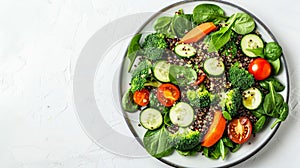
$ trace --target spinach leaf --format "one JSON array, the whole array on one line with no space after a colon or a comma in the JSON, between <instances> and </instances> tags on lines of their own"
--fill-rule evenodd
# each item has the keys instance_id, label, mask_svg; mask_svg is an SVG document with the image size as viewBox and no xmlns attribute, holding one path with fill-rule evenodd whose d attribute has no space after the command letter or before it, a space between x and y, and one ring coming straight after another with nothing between
<instances>
[{"instance_id":1,"label":"spinach leaf","mask_svg":"<svg viewBox=\"0 0 300 168\"><path fill-rule=\"evenodd\" d=\"M172 21L172 17L167 16L163 16L159 18L154 22L154 26L153 26L155 31L159 33L162 33L167 34L169 30L169 27Z\"/></svg>"},{"instance_id":2,"label":"spinach leaf","mask_svg":"<svg viewBox=\"0 0 300 168\"><path fill-rule=\"evenodd\" d=\"M273 61L269 61L272 66L273 69L272 69L275 75L276 75L280 72L281 66L281 62L279 57L277 60Z\"/></svg>"},{"instance_id":3,"label":"spinach leaf","mask_svg":"<svg viewBox=\"0 0 300 168\"><path fill-rule=\"evenodd\" d=\"M174 16L172 24L174 32L175 32L178 38L180 38L182 37L195 26L192 21L192 15L186 14L175 14L175 16Z\"/></svg>"},{"instance_id":4,"label":"spinach leaf","mask_svg":"<svg viewBox=\"0 0 300 168\"><path fill-rule=\"evenodd\" d=\"M264 48L260 47L258 48L252 49L248 49L248 48L245 50L252 52L254 55L259 56L263 58L264 58L264 56L263 52Z\"/></svg>"},{"instance_id":5,"label":"spinach leaf","mask_svg":"<svg viewBox=\"0 0 300 168\"><path fill-rule=\"evenodd\" d=\"M176 65L171 65L169 71L169 77L171 82L177 85L181 86L185 86L192 83L197 79L197 75L196 71L189 67L185 67Z\"/></svg>"},{"instance_id":6,"label":"spinach leaf","mask_svg":"<svg viewBox=\"0 0 300 168\"><path fill-rule=\"evenodd\" d=\"M273 128L279 123L285 120L287 117L289 113L289 108L287 103L285 101L279 109L278 112L279 115L278 120L277 118L273 124L272 124L271 128Z\"/></svg>"},{"instance_id":7,"label":"spinach leaf","mask_svg":"<svg viewBox=\"0 0 300 168\"><path fill-rule=\"evenodd\" d=\"M174 125L173 124L171 121L171 120L169 116L169 113L168 112L164 114L164 124L168 126Z\"/></svg>"},{"instance_id":8,"label":"spinach leaf","mask_svg":"<svg viewBox=\"0 0 300 168\"><path fill-rule=\"evenodd\" d=\"M277 60L282 54L282 49L280 45L276 42L270 42L268 43L267 43L265 47L264 52L266 59L273 61Z\"/></svg>"},{"instance_id":9,"label":"spinach leaf","mask_svg":"<svg viewBox=\"0 0 300 168\"><path fill-rule=\"evenodd\" d=\"M269 116L276 118L278 118L279 115L276 110L280 108L281 108L282 104L284 103L284 99L282 95L277 93L275 90L273 85L272 82L269 81L269 88L270 92L266 95L263 104L263 108L265 113Z\"/></svg>"},{"instance_id":10,"label":"spinach leaf","mask_svg":"<svg viewBox=\"0 0 300 168\"><path fill-rule=\"evenodd\" d=\"M277 79L273 77L271 77L267 79L259 82L260 86L265 89L268 90L269 90L269 83L267 82L271 82L274 87L275 91L279 92L284 90L285 88L285 86Z\"/></svg>"},{"instance_id":11,"label":"spinach leaf","mask_svg":"<svg viewBox=\"0 0 300 168\"><path fill-rule=\"evenodd\" d=\"M126 56L130 61L130 63L128 71L129 73L131 69L136 58L138 53L141 49L141 47L139 43L140 40L142 36L142 34L136 34L131 40L131 41L128 47Z\"/></svg>"},{"instance_id":12,"label":"spinach leaf","mask_svg":"<svg viewBox=\"0 0 300 168\"><path fill-rule=\"evenodd\" d=\"M144 146L148 153L157 158L161 158L162 157L167 156L173 153L174 149L170 142L170 137L168 132L165 128L164 126L157 130L147 130L147 131L144 136L143 141Z\"/></svg>"},{"instance_id":13,"label":"spinach leaf","mask_svg":"<svg viewBox=\"0 0 300 168\"><path fill-rule=\"evenodd\" d=\"M134 102L133 98L133 94L130 90L130 89L123 95L122 100L122 107L124 111L131 112L136 112L138 109L138 105Z\"/></svg>"},{"instance_id":14,"label":"spinach leaf","mask_svg":"<svg viewBox=\"0 0 300 168\"><path fill-rule=\"evenodd\" d=\"M228 151L227 147L226 149L224 143L222 139L220 139L218 143L218 148L220 152L222 160L224 160Z\"/></svg>"},{"instance_id":15,"label":"spinach leaf","mask_svg":"<svg viewBox=\"0 0 300 168\"><path fill-rule=\"evenodd\" d=\"M220 30L212 34L211 37L209 45L209 47L208 51L210 52L217 51L229 41L231 36L231 29L229 29L229 28L225 26L225 27L220 28Z\"/></svg>"},{"instance_id":16,"label":"spinach leaf","mask_svg":"<svg viewBox=\"0 0 300 168\"><path fill-rule=\"evenodd\" d=\"M253 132L254 134L260 131L260 129L261 131L266 122L266 118L267 120L266 116L262 115L257 121L254 125Z\"/></svg>"},{"instance_id":17,"label":"spinach leaf","mask_svg":"<svg viewBox=\"0 0 300 168\"><path fill-rule=\"evenodd\" d=\"M196 6L193 11L193 19L196 24L200 24L206 22L212 22L215 24L217 24L224 20L226 20L226 18L224 10L218 6L213 4L201 4L197 6Z\"/></svg>"},{"instance_id":18,"label":"spinach leaf","mask_svg":"<svg viewBox=\"0 0 300 168\"><path fill-rule=\"evenodd\" d=\"M244 35L245 34L247 34L253 31L255 27L255 23L252 17L245 13L236 13L236 18L234 24L233 24L231 29L235 31L236 33Z\"/></svg>"},{"instance_id":19,"label":"spinach leaf","mask_svg":"<svg viewBox=\"0 0 300 168\"><path fill-rule=\"evenodd\" d=\"M233 14L228 20L225 25L211 35L209 45L208 51L210 52L217 51L220 49L230 40L232 33L231 27L235 21L236 17L236 14Z\"/></svg>"}]
</instances>

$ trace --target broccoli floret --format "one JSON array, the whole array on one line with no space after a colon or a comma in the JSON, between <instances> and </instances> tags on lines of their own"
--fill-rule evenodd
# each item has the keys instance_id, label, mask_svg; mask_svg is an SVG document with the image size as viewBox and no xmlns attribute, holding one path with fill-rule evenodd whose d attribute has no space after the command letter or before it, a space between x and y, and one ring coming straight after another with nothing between
<instances>
[{"instance_id":1,"label":"broccoli floret","mask_svg":"<svg viewBox=\"0 0 300 168\"><path fill-rule=\"evenodd\" d=\"M190 102L190 104L194 107L198 107L202 108L207 107L211 104L211 100L215 97L213 95L204 88L202 87L198 88L200 89L194 90L188 90L187 93L187 97Z\"/></svg>"},{"instance_id":2,"label":"broccoli floret","mask_svg":"<svg viewBox=\"0 0 300 168\"><path fill-rule=\"evenodd\" d=\"M224 104L223 107L230 115L232 117L236 116L242 101L242 96L238 89L236 88L228 91L227 90L226 97L223 101L224 101L223 104Z\"/></svg>"},{"instance_id":3,"label":"broccoli floret","mask_svg":"<svg viewBox=\"0 0 300 168\"><path fill-rule=\"evenodd\" d=\"M238 88L244 90L245 90L251 87L254 83L254 79L253 75L252 75L246 70L242 68L240 68L238 63L235 63L229 70L229 80L234 88Z\"/></svg>"},{"instance_id":4,"label":"broccoli floret","mask_svg":"<svg viewBox=\"0 0 300 168\"><path fill-rule=\"evenodd\" d=\"M144 55L151 60L154 60L161 59L164 52L167 47L167 43L165 40L165 35L160 33L154 33L147 35L144 42L142 45Z\"/></svg>"},{"instance_id":5,"label":"broccoli floret","mask_svg":"<svg viewBox=\"0 0 300 168\"><path fill-rule=\"evenodd\" d=\"M131 85L131 92L133 93L138 90L140 90L146 86L158 87L161 83L154 78L152 72L151 68L152 68L151 62L147 60L143 60L138 64L137 68L133 70L132 74Z\"/></svg>"},{"instance_id":6,"label":"broccoli floret","mask_svg":"<svg viewBox=\"0 0 300 168\"><path fill-rule=\"evenodd\" d=\"M183 151L190 150L197 146L200 142L200 132L198 131L194 131L186 128L184 129L179 129L175 134L171 134L172 140L172 145L173 145L175 149Z\"/></svg>"}]
</instances>

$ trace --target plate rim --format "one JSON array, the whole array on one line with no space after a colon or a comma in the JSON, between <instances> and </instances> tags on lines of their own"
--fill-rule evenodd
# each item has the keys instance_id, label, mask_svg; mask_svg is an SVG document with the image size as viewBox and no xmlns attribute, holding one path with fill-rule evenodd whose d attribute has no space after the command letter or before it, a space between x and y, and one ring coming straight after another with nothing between
<instances>
[{"instance_id":1,"label":"plate rim","mask_svg":"<svg viewBox=\"0 0 300 168\"><path fill-rule=\"evenodd\" d=\"M218 3L226 5L228 5L248 14L258 22L262 27L275 42L279 42L278 41L275 37L271 31L260 19L250 12L244 8L231 2L220 0L181 0L181 1L173 3L163 8L158 11L145 21L135 33L136 34L140 32L156 17L163 13L167 10L176 6L177 6L188 3L201 2L211 2ZM274 136L278 130L281 124L281 122L280 122L272 129L272 133L270 135L258 148L254 150L249 154L244 157L233 162L229 164L225 164L222 166L217 166L220 167L231 167L239 164L249 159L265 147L270 141ZM286 59L285 58L285 54L283 53L281 57L283 61L283 66L286 72L286 79L287 81L286 86L287 90L286 97L286 102L289 102L290 92L290 81L288 68ZM137 133L133 127L128 116L126 112L122 109L122 112L127 125L137 141L144 147L142 139L140 138L139 137ZM183 167L166 160L162 158L156 158L152 156L150 156L170 166L177 167ZM120 81L120 93L121 91L121 80L118 81ZM124 63L122 63L121 68L122 69L123 69ZM120 75L119 78L121 79L121 75L122 71L120 71ZM126 57L126 52L124 55L124 60ZM121 102L121 96L119 101Z\"/></svg>"}]
</instances>

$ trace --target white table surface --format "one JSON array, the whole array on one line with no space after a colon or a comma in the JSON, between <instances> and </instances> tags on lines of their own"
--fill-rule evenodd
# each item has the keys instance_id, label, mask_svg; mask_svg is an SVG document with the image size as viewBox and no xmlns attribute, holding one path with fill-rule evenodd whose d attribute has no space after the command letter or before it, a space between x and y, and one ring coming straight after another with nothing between
<instances>
[{"instance_id":1,"label":"white table surface","mask_svg":"<svg viewBox=\"0 0 300 168\"><path fill-rule=\"evenodd\" d=\"M120 156L107 151L92 142L82 129L76 114L73 102L73 78L75 65L81 50L91 36L102 27L120 17L143 12L155 12L164 7L178 1L176 0L67 0L0 0L0 147L0 168L102 168L141 167L145 168L160 167L170 167L151 157L137 158ZM282 46L289 66L291 81L291 98L292 109L288 119L283 123L274 137L265 147L250 159L235 167L292 167L300 167L299 155L300 145L300 118L298 103L300 96L299 88L300 70L299 64L300 50L300 24L299 20L300 12L300 1L294 0L277 1L271 0L232 0L232 2L245 8L253 13L267 24Z\"/></svg>"}]
</instances>

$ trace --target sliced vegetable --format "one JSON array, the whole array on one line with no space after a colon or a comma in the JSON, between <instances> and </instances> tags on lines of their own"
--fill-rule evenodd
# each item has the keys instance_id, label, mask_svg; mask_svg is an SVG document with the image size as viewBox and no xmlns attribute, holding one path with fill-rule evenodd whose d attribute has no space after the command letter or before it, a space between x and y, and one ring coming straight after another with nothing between
<instances>
[{"instance_id":1,"label":"sliced vegetable","mask_svg":"<svg viewBox=\"0 0 300 168\"><path fill-rule=\"evenodd\" d=\"M177 44L179 45L175 46L174 51L178 56L185 58L189 58L195 56L196 52L196 49L192 46L188 44Z\"/></svg>"},{"instance_id":2,"label":"sliced vegetable","mask_svg":"<svg viewBox=\"0 0 300 168\"><path fill-rule=\"evenodd\" d=\"M168 83L164 84L161 84L158 89L157 93L157 97L160 103L164 105L165 106L169 107L171 106L178 100L180 96L180 92L178 88L175 85Z\"/></svg>"},{"instance_id":3,"label":"sliced vegetable","mask_svg":"<svg viewBox=\"0 0 300 168\"><path fill-rule=\"evenodd\" d=\"M170 64L169 64L165 61L160 61L156 63L154 67L154 74L155 78L162 82L170 82L169 75Z\"/></svg>"},{"instance_id":4,"label":"sliced vegetable","mask_svg":"<svg viewBox=\"0 0 300 168\"><path fill-rule=\"evenodd\" d=\"M136 91L133 96L133 98L134 102L140 106L145 106L149 103L149 99L150 93L147 89L144 88L144 89Z\"/></svg>"},{"instance_id":5,"label":"sliced vegetable","mask_svg":"<svg viewBox=\"0 0 300 168\"><path fill-rule=\"evenodd\" d=\"M212 123L209 128L207 133L204 137L203 141L201 145L205 147L209 147L213 145L217 142L219 141L219 140L222 136L226 126L226 121L224 117L223 116L221 111L215 111L214 116Z\"/></svg>"},{"instance_id":6,"label":"sliced vegetable","mask_svg":"<svg viewBox=\"0 0 300 168\"><path fill-rule=\"evenodd\" d=\"M244 53L246 55L250 57L257 57L257 55L256 55L252 52L250 51L253 49L263 48L264 46L264 44L261 38L255 34L247 34L249 35L245 35L242 39L241 42L241 46L242 50Z\"/></svg>"},{"instance_id":7,"label":"sliced vegetable","mask_svg":"<svg viewBox=\"0 0 300 168\"><path fill-rule=\"evenodd\" d=\"M143 127L149 130L154 130L158 128L162 125L163 121L163 117L160 111L157 110L153 108L148 108L144 110L140 113L140 122Z\"/></svg>"},{"instance_id":8,"label":"sliced vegetable","mask_svg":"<svg viewBox=\"0 0 300 168\"><path fill-rule=\"evenodd\" d=\"M208 74L212 76L219 76L223 74L225 70L225 67L223 62L217 57L212 57L214 58L208 58L204 63L204 71Z\"/></svg>"},{"instance_id":9,"label":"sliced vegetable","mask_svg":"<svg viewBox=\"0 0 300 168\"><path fill-rule=\"evenodd\" d=\"M215 26L213 22L207 22L199 25L191 30L181 39L180 43L190 43L199 41L201 39L211 32L215 30L216 30L217 27Z\"/></svg>"},{"instance_id":10,"label":"sliced vegetable","mask_svg":"<svg viewBox=\"0 0 300 168\"><path fill-rule=\"evenodd\" d=\"M204 73L200 73L199 75L198 73L198 77L195 83L193 84L194 86L199 85L205 80L206 76L206 74Z\"/></svg>"},{"instance_id":11,"label":"sliced vegetable","mask_svg":"<svg viewBox=\"0 0 300 168\"><path fill-rule=\"evenodd\" d=\"M188 104L184 102L180 102L170 109L169 115L171 122L175 125L177 125L181 127L186 127L190 125L193 122L194 118L194 111L192 107Z\"/></svg>"},{"instance_id":12,"label":"sliced vegetable","mask_svg":"<svg viewBox=\"0 0 300 168\"><path fill-rule=\"evenodd\" d=\"M227 129L228 137L234 142L240 144L247 142L251 136L252 132L252 125L250 120L246 117L241 117L237 119L234 119L228 124Z\"/></svg>"},{"instance_id":13,"label":"sliced vegetable","mask_svg":"<svg viewBox=\"0 0 300 168\"><path fill-rule=\"evenodd\" d=\"M266 60L262 58L256 58L256 59L252 61L249 65L248 69L249 73L253 75L256 80L262 80L266 79L270 76L271 72L271 67L270 63Z\"/></svg>"},{"instance_id":14,"label":"sliced vegetable","mask_svg":"<svg viewBox=\"0 0 300 168\"><path fill-rule=\"evenodd\" d=\"M242 95L243 97L243 101L242 101L245 108L249 109L250 110L254 110L258 108L262 102L263 98L262 100L262 95L261 91L258 88L252 87L248 89L244 91L243 91Z\"/></svg>"}]
</instances>

